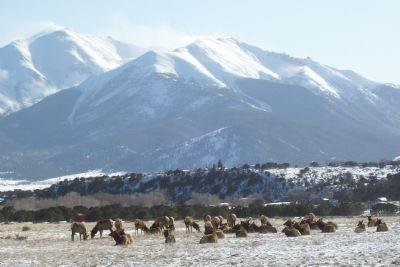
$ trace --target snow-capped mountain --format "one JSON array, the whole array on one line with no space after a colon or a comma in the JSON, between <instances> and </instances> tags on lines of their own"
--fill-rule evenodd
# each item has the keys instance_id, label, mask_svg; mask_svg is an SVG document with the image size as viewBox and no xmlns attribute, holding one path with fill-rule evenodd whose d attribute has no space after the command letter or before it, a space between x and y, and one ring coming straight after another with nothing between
<instances>
[{"instance_id":1,"label":"snow-capped mountain","mask_svg":"<svg viewBox=\"0 0 400 267\"><path fill-rule=\"evenodd\" d=\"M0 114L7 114L36 103L45 97L60 90L77 85L91 75L99 74L117 67L127 60L134 58L145 52L142 48L133 45L120 42L109 37L103 38L75 33L67 28L58 27L51 30L47 30L27 39L17 40L4 47L0 48Z\"/></svg>"},{"instance_id":2,"label":"snow-capped mountain","mask_svg":"<svg viewBox=\"0 0 400 267\"><path fill-rule=\"evenodd\" d=\"M78 86L52 95L33 106L10 115L0 121L1 150L0 166L4 166L2 171L14 171L34 177L61 175L93 169L146 171L209 165L219 159L229 165L245 162L286 161L293 163L307 163L311 161L344 160L356 160L363 161L394 157L400 150L400 89L371 81L351 71L343 71L316 62L308 58L303 59L266 51L230 38L206 38L170 52L149 52L115 69L89 78Z\"/></svg>"}]
</instances>

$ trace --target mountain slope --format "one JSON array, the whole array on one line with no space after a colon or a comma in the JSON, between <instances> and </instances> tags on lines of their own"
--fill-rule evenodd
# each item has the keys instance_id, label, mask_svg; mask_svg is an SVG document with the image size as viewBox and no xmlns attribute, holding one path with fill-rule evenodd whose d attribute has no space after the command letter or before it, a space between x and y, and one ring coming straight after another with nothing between
<instances>
[{"instance_id":1,"label":"mountain slope","mask_svg":"<svg viewBox=\"0 0 400 267\"><path fill-rule=\"evenodd\" d=\"M38 102L45 97L58 91L78 84L90 76L102 73L117 67L127 60L138 56L145 51L138 47L120 42L110 38L105 39L93 36L78 34L69 29L63 28L40 33L28 39L15 41L4 47L0 48L0 114L8 114Z\"/></svg>"},{"instance_id":2,"label":"mountain slope","mask_svg":"<svg viewBox=\"0 0 400 267\"><path fill-rule=\"evenodd\" d=\"M0 120L0 133L2 137L0 160L1 171L12 171L14 176L25 175L32 178L61 175L93 169L143 171L205 166L221 159L229 165L247 162L281 161L304 164L312 161L345 160L369 161L395 157L400 151L400 108L394 103L400 103L398 88L370 81L350 71L337 70L308 59L297 59L287 55L268 52L231 39L202 39L185 47L164 53L150 52L115 69L90 78L76 87L53 95L31 107L8 116Z\"/></svg>"}]
</instances>

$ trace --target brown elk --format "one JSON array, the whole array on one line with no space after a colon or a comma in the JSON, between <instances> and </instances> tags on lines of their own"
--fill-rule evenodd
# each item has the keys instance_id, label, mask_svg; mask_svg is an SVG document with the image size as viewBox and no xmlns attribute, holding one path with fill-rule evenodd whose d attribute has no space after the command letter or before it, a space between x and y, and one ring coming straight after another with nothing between
<instances>
[{"instance_id":1,"label":"brown elk","mask_svg":"<svg viewBox=\"0 0 400 267\"><path fill-rule=\"evenodd\" d=\"M231 227L235 226L237 218L236 214L232 213L230 213L227 218L227 222L229 227Z\"/></svg>"},{"instance_id":2,"label":"brown elk","mask_svg":"<svg viewBox=\"0 0 400 267\"><path fill-rule=\"evenodd\" d=\"M269 221L268 217L264 215L260 215L260 219L261 225L267 225L272 226L272 225Z\"/></svg>"},{"instance_id":3,"label":"brown elk","mask_svg":"<svg viewBox=\"0 0 400 267\"><path fill-rule=\"evenodd\" d=\"M235 232L237 238L246 237L247 237L247 231L244 227L240 226L238 230L236 232L236 234Z\"/></svg>"},{"instance_id":4,"label":"brown elk","mask_svg":"<svg viewBox=\"0 0 400 267\"><path fill-rule=\"evenodd\" d=\"M74 237L76 233L79 233L79 237L81 241L83 236L84 241L85 239L86 241L88 237L87 230L87 229L84 223L82 222L73 222L71 226L71 240L74 241Z\"/></svg>"},{"instance_id":5,"label":"brown elk","mask_svg":"<svg viewBox=\"0 0 400 267\"><path fill-rule=\"evenodd\" d=\"M91 231L91 238L94 238L98 231L99 233L100 231L100 237L101 239L104 230L110 230L110 232L112 231L113 223L114 222L110 219L104 219L106 220L101 220L97 222L93 229Z\"/></svg>"},{"instance_id":6,"label":"brown elk","mask_svg":"<svg viewBox=\"0 0 400 267\"><path fill-rule=\"evenodd\" d=\"M317 222L318 226L322 231L322 233L331 233L336 231L338 227L336 223L330 221L328 222L324 222L321 217Z\"/></svg>"},{"instance_id":7,"label":"brown elk","mask_svg":"<svg viewBox=\"0 0 400 267\"><path fill-rule=\"evenodd\" d=\"M117 231L111 230L109 236L113 237L113 238L116 243L115 245L126 245L131 244L133 243L133 239L131 235L124 232L123 230L119 232Z\"/></svg>"},{"instance_id":8,"label":"brown elk","mask_svg":"<svg viewBox=\"0 0 400 267\"><path fill-rule=\"evenodd\" d=\"M210 215L206 214L203 216L203 218L204 222L208 222L207 221L211 222L212 217Z\"/></svg>"},{"instance_id":9,"label":"brown elk","mask_svg":"<svg viewBox=\"0 0 400 267\"><path fill-rule=\"evenodd\" d=\"M377 225L377 220L379 219L375 218L373 220L372 216L367 216L368 220L368 227L373 227Z\"/></svg>"},{"instance_id":10,"label":"brown elk","mask_svg":"<svg viewBox=\"0 0 400 267\"><path fill-rule=\"evenodd\" d=\"M171 230L175 230L175 219L173 217L169 216L168 215L169 221L167 225L167 228Z\"/></svg>"},{"instance_id":11,"label":"brown elk","mask_svg":"<svg viewBox=\"0 0 400 267\"><path fill-rule=\"evenodd\" d=\"M206 234L201 238L199 243L201 244L210 243L217 243L218 241L218 237L215 231L215 230L210 234Z\"/></svg>"},{"instance_id":12,"label":"brown elk","mask_svg":"<svg viewBox=\"0 0 400 267\"><path fill-rule=\"evenodd\" d=\"M170 229L165 229L167 230L164 230L165 243L176 243L175 234L174 236L174 231Z\"/></svg>"},{"instance_id":13,"label":"brown elk","mask_svg":"<svg viewBox=\"0 0 400 267\"><path fill-rule=\"evenodd\" d=\"M162 231L164 228L168 228L168 226L169 226L171 222L169 221L171 221L170 217L166 216L162 216L162 217L157 218L153 224L154 225L156 225L161 228ZM152 228L151 226L150 228Z\"/></svg>"},{"instance_id":14,"label":"brown elk","mask_svg":"<svg viewBox=\"0 0 400 267\"><path fill-rule=\"evenodd\" d=\"M140 219L135 219L134 224L135 229L135 233L137 236L139 232L139 228L142 234L145 228L148 229L144 221Z\"/></svg>"},{"instance_id":15,"label":"brown elk","mask_svg":"<svg viewBox=\"0 0 400 267\"><path fill-rule=\"evenodd\" d=\"M389 230L387 225L386 223L381 220L383 219L377 219L376 223L377 229L376 231L379 232L387 232Z\"/></svg>"},{"instance_id":16,"label":"brown elk","mask_svg":"<svg viewBox=\"0 0 400 267\"><path fill-rule=\"evenodd\" d=\"M359 221L354 231L356 232L354 233L361 233L366 231L366 226L362 220L360 221Z\"/></svg>"},{"instance_id":17,"label":"brown elk","mask_svg":"<svg viewBox=\"0 0 400 267\"><path fill-rule=\"evenodd\" d=\"M188 216L186 216L184 220L184 221L186 228L186 232L192 232L192 228L194 228L199 232L200 232L200 228L198 224L199 223L196 223L192 217Z\"/></svg>"},{"instance_id":18,"label":"brown elk","mask_svg":"<svg viewBox=\"0 0 400 267\"><path fill-rule=\"evenodd\" d=\"M116 231L120 232L124 230L123 227L122 220L118 218L118 219L115 220L114 225L116 229Z\"/></svg>"},{"instance_id":19,"label":"brown elk","mask_svg":"<svg viewBox=\"0 0 400 267\"><path fill-rule=\"evenodd\" d=\"M206 220L204 227L205 228L204 233L206 235L213 233L215 229L212 224L211 222L207 221Z\"/></svg>"},{"instance_id":20,"label":"brown elk","mask_svg":"<svg viewBox=\"0 0 400 267\"><path fill-rule=\"evenodd\" d=\"M300 231L293 227L286 226L282 231L287 237L296 237L301 236L301 235Z\"/></svg>"},{"instance_id":21,"label":"brown elk","mask_svg":"<svg viewBox=\"0 0 400 267\"><path fill-rule=\"evenodd\" d=\"M302 234L300 235L310 235L310 227L308 223L301 223L295 222L293 226L295 228Z\"/></svg>"},{"instance_id":22,"label":"brown elk","mask_svg":"<svg viewBox=\"0 0 400 267\"><path fill-rule=\"evenodd\" d=\"M219 225L220 227L222 221L221 220L219 216L214 216L213 218L212 216L211 222L214 228L217 228L215 229L219 228Z\"/></svg>"},{"instance_id":23,"label":"brown elk","mask_svg":"<svg viewBox=\"0 0 400 267\"><path fill-rule=\"evenodd\" d=\"M143 227L143 231L148 234L159 234L161 233L163 228L162 227L162 223L160 222L155 221L150 227L149 229L147 226L145 226Z\"/></svg>"}]
</instances>

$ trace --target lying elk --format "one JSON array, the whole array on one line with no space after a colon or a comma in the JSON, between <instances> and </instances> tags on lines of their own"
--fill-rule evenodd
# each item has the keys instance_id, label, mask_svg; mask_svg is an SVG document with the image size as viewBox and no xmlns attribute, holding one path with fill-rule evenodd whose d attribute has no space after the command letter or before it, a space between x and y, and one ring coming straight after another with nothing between
<instances>
[{"instance_id":1,"label":"lying elk","mask_svg":"<svg viewBox=\"0 0 400 267\"><path fill-rule=\"evenodd\" d=\"M291 226L287 226L281 231L288 237L297 237L301 236L301 235L300 231L295 228Z\"/></svg>"},{"instance_id":2,"label":"lying elk","mask_svg":"<svg viewBox=\"0 0 400 267\"><path fill-rule=\"evenodd\" d=\"M295 222L293 226L296 229L302 234L300 235L310 235L310 229L311 231L309 224L307 223L301 223Z\"/></svg>"},{"instance_id":3,"label":"lying elk","mask_svg":"<svg viewBox=\"0 0 400 267\"><path fill-rule=\"evenodd\" d=\"M87 240L88 236L87 231L87 229L84 223L82 222L73 222L71 226L71 240L74 241L74 237L76 233L79 233L79 237L81 241L82 239L82 235L84 240Z\"/></svg>"},{"instance_id":4,"label":"lying elk","mask_svg":"<svg viewBox=\"0 0 400 267\"><path fill-rule=\"evenodd\" d=\"M111 231L109 235L109 236L113 237L113 238L116 243L115 245L126 245L131 244L133 243L133 239L131 235L130 234L126 234L123 230L120 232L112 230Z\"/></svg>"},{"instance_id":5,"label":"lying elk","mask_svg":"<svg viewBox=\"0 0 400 267\"><path fill-rule=\"evenodd\" d=\"M218 241L218 237L215 231L215 230L210 234L205 234L200 240L200 244L209 243L217 243Z\"/></svg>"},{"instance_id":6,"label":"lying elk","mask_svg":"<svg viewBox=\"0 0 400 267\"><path fill-rule=\"evenodd\" d=\"M260 218L261 225L267 225L272 226L272 225L269 221L268 217L264 215L261 215Z\"/></svg>"},{"instance_id":7,"label":"lying elk","mask_svg":"<svg viewBox=\"0 0 400 267\"><path fill-rule=\"evenodd\" d=\"M106 219L98 221L94 227L91 231L91 238L94 238L98 231L99 233L100 231L100 237L101 239L104 230L109 230L111 233L113 226L113 221L110 219Z\"/></svg>"},{"instance_id":8,"label":"lying elk","mask_svg":"<svg viewBox=\"0 0 400 267\"><path fill-rule=\"evenodd\" d=\"M366 226L362 220L360 221L359 221L354 231L356 232L354 233L361 233L366 231Z\"/></svg>"},{"instance_id":9,"label":"lying elk","mask_svg":"<svg viewBox=\"0 0 400 267\"><path fill-rule=\"evenodd\" d=\"M387 232L389 230L387 224L380 219L379 218L376 222L377 230L377 232Z\"/></svg>"},{"instance_id":10,"label":"lying elk","mask_svg":"<svg viewBox=\"0 0 400 267\"><path fill-rule=\"evenodd\" d=\"M330 233L335 232L338 228L337 224L333 222L329 221L330 222L323 222L322 218L317 221L318 226L322 231L322 233Z\"/></svg>"}]
</instances>

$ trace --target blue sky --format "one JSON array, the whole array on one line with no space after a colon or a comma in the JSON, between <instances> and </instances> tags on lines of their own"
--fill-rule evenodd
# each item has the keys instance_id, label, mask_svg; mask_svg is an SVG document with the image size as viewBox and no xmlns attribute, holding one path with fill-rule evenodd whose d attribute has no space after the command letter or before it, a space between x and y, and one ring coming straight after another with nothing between
<instances>
[{"instance_id":1,"label":"blue sky","mask_svg":"<svg viewBox=\"0 0 400 267\"><path fill-rule=\"evenodd\" d=\"M1 0L0 5L0 45L4 45L14 39L31 35L52 23L70 27L77 32L95 34L104 36L111 35L118 39L131 42L144 46L173 46L182 44L194 38L210 35L232 37L266 49L302 57L309 56L322 63L341 68L354 70L365 76L378 81L400 83L400 15L400 0L277 0L273 1L263 0L231 1L225 0L191 0L145 1L121 0L107 1L97 0L41 1Z\"/></svg>"}]
</instances>

